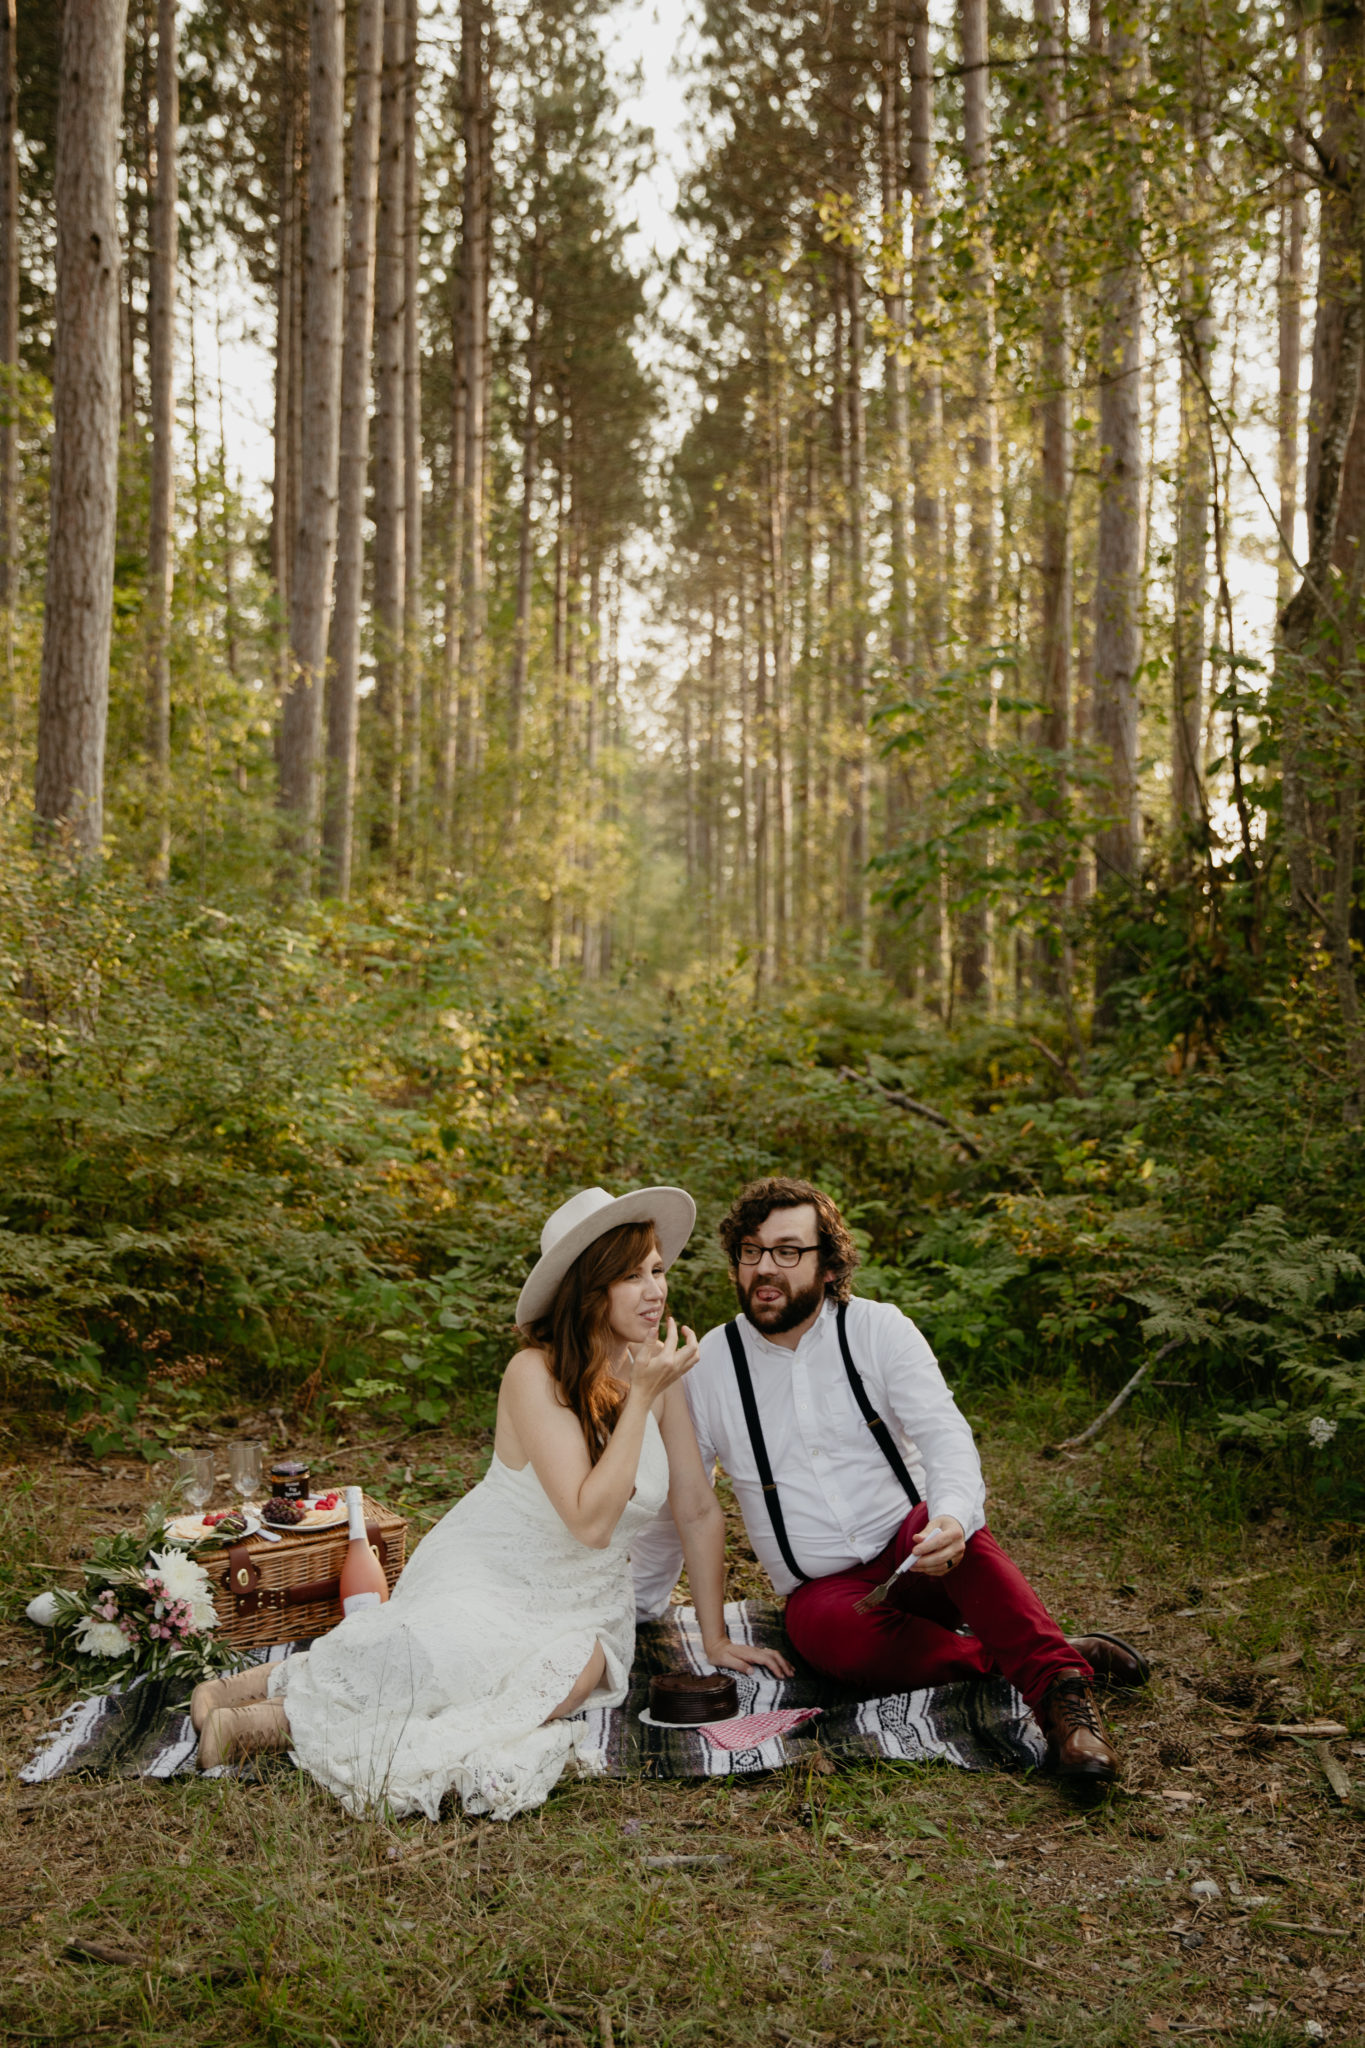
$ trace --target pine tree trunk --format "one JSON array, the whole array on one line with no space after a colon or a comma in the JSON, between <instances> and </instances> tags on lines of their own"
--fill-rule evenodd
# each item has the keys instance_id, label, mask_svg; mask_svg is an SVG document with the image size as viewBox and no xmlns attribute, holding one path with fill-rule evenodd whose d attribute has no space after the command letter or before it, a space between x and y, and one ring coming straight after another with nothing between
<instances>
[{"instance_id":1,"label":"pine tree trunk","mask_svg":"<svg viewBox=\"0 0 1365 2048\"><path fill-rule=\"evenodd\" d=\"M995 374L995 327L991 214L988 16L987 0L960 0L960 30L963 73L963 133L970 216L972 360L971 420L968 441L969 489L969 546L972 559L972 623L969 638L979 647L994 643L998 587L999 461Z\"/></svg>"},{"instance_id":2,"label":"pine tree trunk","mask_svg":"<svg viewBox=\"0 0 1365 2048\"><path fill-rule=\"evenodd\" d=\"M1208 558L1214 471L1207 396L1215 331L1211 309L1207 254L1204 241L1210 196L1209 117L1202 108L1195 121L1190 187L1198 217L1191 232L1181 280L1180 339L1181 352L1179 474L1173 602L1171 738L1172 825L1177 843L1188 848L1205 815L1203 775L1204 670L1207 657Z\"/></svg>"},{"instance_id":3,"label":"pine tree trunk","mask_svg":"<svg viewBox=\"0 0 1365 2048\"><path fill-rule=\"evenodd\" d=\"M508 844L513 845L520 826L521 784L525 702L528 674L534 567L534 507L538 462L538 428L542 262L539 216L533 223L526 347L526 396L521 449L521 500L519 516L517 584L513 655L509 692L508 717L509 781Z\"/></svg>"},{"instance_id":4,"label":"pine tree trunk","mask_svg":"<svg viewBox=\"0 0 1365 2048\"><path fill-rule=\"evenodd\" d=\"M1094 604L1093 733L1106 765L1110 822L1096 837L1097 884L1102 889L1125 888L1138 871L1141 833L1137 786L1139 679L1142 651L1141 601L1143 465L1141 387L1143 284L1140 256L1126 247L1140 232L1142 197L1140 170L1126 166L1120 191L1129 226L1124 253L1102 280L1099 350L1099 497ZM1142 14L1134 0L1112 0L1105 43L1112 103L1120 104L1141 84L1145 67ZM1100 999L1124 963L1108 956L1097 967L1097 992Z\"/></svg>"},{"instance_id":5,"label":"pine tree trunk","mask_svg":"<svg viewBox=\"0 0 1365 2048\"><path fill-rule=\"evenodd\" d=\"M1281 544L1278 557L1277 608L1282 613L1293 592L1295 575L1293 553L1298 506L1300 405L1306 185L1301 168L1302 146L1296 135L1289 148L1296 167L1286 176L1286 197L1279 211L1277 482ZM1302 17L1296 24L1295 50L1300 122L1307 123L1307 39Z\"/></svg>"},{"instance_id":6,"label":"pine tree trunk","mask_svg":"<svg viewBox=\"0 0 1365 2048\"><path fill-rule=\"evenodd\" d=\"M858 263L851 253L843 264L848 314L847 407L850 496L848 526L849 558L850 656L848 686L848 716L851 728L849 805L851 814L850 857L846 918L851 925L860 964L867 967L871 958L870 892L871 820L870 696L868 670L864 507L865 503L866 433L862 382L864 343L863 281Z\"/></svg>"},{"instance_id":7,"label":"pine tree trunk","mask_svg":"<svg viewBox=\"0 0 1365 2048\"><path fill-rule=\"evenodd\" d=\"M174 373L176 278L178 246L178 156L179 90L176 0L157 0L157 80L156 161L149 296L149 354L151 454L148 562L150 637L148 736L155 842L152 860L152 879L163 884L170 875L171 688L170 657L174 571L172 531L174 500Z\"/></svg>"},{"instance_id":8,"label":"pine tree trunk","mask_svg":"<svg viewBox=\"0 0 1365 2048\"><path fill-rule=\"evenodd\" d=\"M460 691L465 763L472 779L478 773L483 753L484 677L486 614L486 530L485 475L488 390L489 209L489 110L487 100L487 0L461 0L461 112L464 146L462 261L464 289L465 472L464 476L461 665Z\"/></svg>"},{"instance_id":9,"label":"pine tree trunk","mask_svg":"<svg viewBox=\"0 0 1365 2048\"><path fill-rule=\"evenodd\" d=\"M890 589L888 649L893 663L902 668L910 658L908 487L910 456L905 357L905 253L902 185L904 154L901 72L903 35L902 0L884 0L880 39L880 110L879 131L882 217L882 293L887 332L885 348L885 392L887 416L887 492L889 507L889 553Z\"/></svg>"},{"instance_id":10,"label":"pine tree trunk","mask_svg":"<svg viewBox=\"0 0 1365 2048\"><path fill-rule=\"evenodd\" d=\"M786 365L784 360L773 365L773 395L770 409L767 508L767 546L772 628L772 705L771 710L773 959L776 974L781 978L791 963L793 935L791 742L790 737L791 667L787 557L788 496L788 438Z\"/></svg>"},{"instance_id":11,"label":"pine tree trunk","mask_svg":"<svg viewBox=\"0 0 1365 2048\"><path fill-rule=\"evenodd\" d=\"M912 444L915 605L919 659L928 672L943 649L947 630L942 501L944 470L942 380L928 337L935 314L938 288L933 237L935 161L933 79L928 0L910 0L910 81L908 159L912 214L912 333L914 340L913 436Z\"/></svg>"},{"instance_id":12,"label":"pine tree trunk","mask_svg":"<svg viewBox=\"0 0 1365 2048\"><path fill-rule=\"evenodd\" d=\"M337 540L342 356L345 289L344 103L345 99L345 0L309 0L308 234L306 256L298 526L290 611L292 672L284 703L281 736L279 801L286 825L286 843L306 876L316 860L320 749L328 635Z\"/></svg>"},{"instance_id":13,"label":"pine tree trunk","mask_svg":"<svg viewBox=\"0 0 1365 2048\"><path fill-rule=\"evenodd\" d=\"M350 204L341 398L338 539L327 702L327 777L323 823L323 892L345 900L350 896L354 851L354 804L357 758L357 708L364 578L364 524L369 462L369 414L373 339L380 84L385 0L360 0L356 29L354 98L351 122Z\"/></svg>"},{"instance_id":14,"label":"pine tree trunk","mask_svg":"<svg viewBox=\"0 0 1365 2048\"><path fill-rule=\"evenodd\" d=\"M406 612L405 376L406 196L405 153L405 83L407 71L407 0L386 0L381 86L375 301L375 389L373 485L374 563L373 606L378 730L375 747L376 814L373 825L374 841L396 861L399 851L403 722L403 642Z\"/></svg>"},{"instance_id":15,"label":"pine tree trunk","mask_svg":"<svg viewBox=\"0 0 1365 2048\"><path fill-rule=\"evenodd\" d=\"M1046 269L1050 283L1042 305L1040 345L1041 425L1039 569L1040 592L1040 655L1042 711L1038 740L1050 762L1048 808L1060 831L1066 803L1066 757L1071 735L1072 554L1071 549L1072 424L1069 303L1065 285L1065 252L1060 231L1050 236ZM1059 36L1056 0L1034 0L1034 19L1037 31L1043 128L1049 150L1060 150L1063 142L1063 47ZM1046 992L1055 994L1061 949L1055 931L1044 932L1039 952L1040 983Z\"/></svg>"},{"instance_id":16,"label":"pine tree trunk","mask_svg":"<svg viewBox=\"0 0 1365 2048\"><path fill-rule=\"evenodd\" d=\"M446 858L453 848L457 781L460 761L459 684L461 666L464 486L465 471L467 390L465 384L463 254L459 250L453 269L451 299L451 369L450 458L448 485L448 520L443 595L442 698L438 760L439 843Z\"/></svg>"},{"instance_id":17,"label":"pine tree trunk","mask_svg":"<svg viewBox=\"0 0 1365 2048\"><path fill-rule=\"evenodd\" d=\"M4 664L7 693L13 690L13 610L17 593L18 533L18 439L16 417L17 400L19 283L17 109L17 39L16 0L0 0L0 638L0 661Z\"/></svg>"},{"instance_id":18,"label":"pine tree trunk","mask_svg":"<svg viewBox=\"0 0 1365 2048\"><path fill-rule=\"evenodd\" d=\"M404 313L406 626L405 631L406 702L405 735L407 758L404 799L408 817L408 843L415 853L420 835L424 760L423 688L425 656L423 570L423 531L421 357L419 322L419 286L421 243L421 198L417 140L419 69L417 0L408 0L408 56L404 119L405 192L405 294Z\"/></svg>"},{"instance_id":19,"label":"pine tree trunk","mask_svg":"<svg viewBox=\"0 0 1365 2048\"><path fill-rule=\"evenodd\" d=\"M103 782L115 552L120 395L119 313L120 267L116 178L123 91L126 0L66 0L62 21L54 191L56 270L50 518L38 724L35 806L40 838L58 824L68 826L80 855L88 861L98 857L103 828Z\"/></svg>"}]
</instances>

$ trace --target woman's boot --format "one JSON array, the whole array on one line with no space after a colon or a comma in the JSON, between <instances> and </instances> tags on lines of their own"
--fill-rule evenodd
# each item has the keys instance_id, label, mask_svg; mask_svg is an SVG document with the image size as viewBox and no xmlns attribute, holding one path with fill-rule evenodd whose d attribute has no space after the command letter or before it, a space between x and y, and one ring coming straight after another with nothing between
<instances>
[{"instance_id":1,"label":"woman's boot","mask_svg":"<svg viewBox=\"0 0 1365 2048\"><path fill-rule=\"evenodd\" d=\"M210 1714L200 1737L197 1763L200 1770L205 1771L226 1763L241 1761L254 1754L287 1749L290 1740L288 1723L283 1702L276 1700L263 1700L241 1706L218 1707Z\"/></svg>"},{"instance_id":2,"label":"woman's boot","mask_svg":"<svg viewBox=\"0 0 1365 2048\"><path fill-rule=\"evenodd\" d=\"M242 1705L266 1698L271 1666L261 1662L227 1677L205 1681L196 1686L191 1696L190 1713L195 1733L201 1733L211 1713L218 1708Z\"/></svg>"}]
</instances>

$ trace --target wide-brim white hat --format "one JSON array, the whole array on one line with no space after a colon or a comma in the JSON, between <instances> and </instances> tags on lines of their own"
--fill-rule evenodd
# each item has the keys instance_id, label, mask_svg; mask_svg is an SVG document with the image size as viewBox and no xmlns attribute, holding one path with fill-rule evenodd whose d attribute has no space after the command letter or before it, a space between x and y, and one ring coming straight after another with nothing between
<instances>
[{"instance_id":1,"label":"wide-brim white hat","mask_svg":"<svg viewBox=\"0 0 1365 2048\"><path fill-rule=\"evenodd\" d=\"M660 1254L668 1268L687 1244L696 1222L696 1204L682 1188L663 1186L636 1189L614 1198L600 1186L582 1190L554 1211L544 1224L540 1238L541 1256L524 1283L516 1306L515 1321L520 1327L537 1320L549 1308L560 1282L583 1251L607 1232L628 1223L652 1221Z\"/></svg>"}]
</instances>

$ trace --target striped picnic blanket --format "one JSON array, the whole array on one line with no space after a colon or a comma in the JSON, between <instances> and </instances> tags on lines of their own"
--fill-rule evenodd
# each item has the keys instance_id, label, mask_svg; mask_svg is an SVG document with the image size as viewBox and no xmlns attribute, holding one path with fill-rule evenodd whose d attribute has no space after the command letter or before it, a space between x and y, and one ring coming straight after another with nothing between
<instances>
[{"instance_id":1,"label":"striped picnic blanket","mask_svg":"<svg viewBox=\"0 0 1365 2048\"><path fill-rule=\"evenodd\" d=\"M605 1774L613 1777L706 1778L775 1770L821 1753L835 1762L869 1756L912 1761L940 1759L961 1768L981 1770L1038 1765L1044 1756L1044 1741L1023 1700L1004 1680L964 1683L867 1699L801 1666L786 1642L778 1603L746 1601L726 1607L727 1626L735 1640L781 1649L798 1665L797 1676L783 1680L761 1673L737 1676L739 1715L709 1734L699 1728L667 1728L643 1722L651 1676L671 1670L708 1670L692 1608L674 1607L661 1621L639 1627L628 1696L621 1706L586 1713ZM71 1771L164 1778L193 1770L196 1744L183 1697L162 1686L135 1684L126 1690L78 1701L63 1715L19 1776L25 1784L43 1783ZM287 1655L304 1645L284 1644L258 1654L263 1659ZM761 1716L749 1730L739 1724Z\"/></svg>"}]
</instances>

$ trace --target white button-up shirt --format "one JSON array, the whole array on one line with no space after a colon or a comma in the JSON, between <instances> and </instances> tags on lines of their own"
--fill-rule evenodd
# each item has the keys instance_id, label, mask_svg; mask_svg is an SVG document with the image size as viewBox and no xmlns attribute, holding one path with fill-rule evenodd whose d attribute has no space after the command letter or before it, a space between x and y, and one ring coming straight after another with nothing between
<instances>
[{"instance_id":1,"label":"white button-up shirt","mask_svg":"<svg viewBox=\"0 0 1365 2048\"><path fill-rule=\"evenodd\" d=\"M839 1348L835 1305L830 1300L793 1350L769 1341L741 1314L737 1325L750 1368L762 1430L793 1556L808 1578L824 1577L870 1560L885 1548L910 1509L906 1495L863 1418L848 1381ZM985 1489L975 1442L924 1336L895 1305L854 1298L847 1307L848 1344L871 1403L886 1423L932 1516L951 1514L971 1537L985 1524ZM706 1469L719 1461L732 1481L753 1549L780 1594L798 1585L781 1557L759 1478L724 1327L703 1337L698 1361L683 1383ZM668 1597L659 1598L677 1542L670 1523L632 1546L641 1613L657 1612Z\"/></svg>"}]
</instances>

